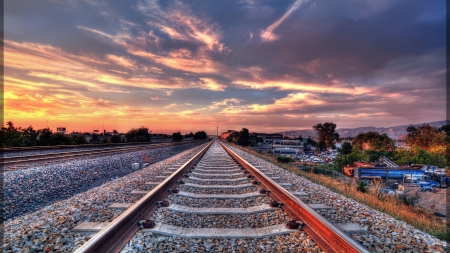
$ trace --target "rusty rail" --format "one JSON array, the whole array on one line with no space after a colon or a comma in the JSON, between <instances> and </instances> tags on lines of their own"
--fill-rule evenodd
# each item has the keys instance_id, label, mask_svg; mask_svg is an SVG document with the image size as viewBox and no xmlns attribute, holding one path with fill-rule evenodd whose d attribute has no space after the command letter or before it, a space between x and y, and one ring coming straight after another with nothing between
<instances>
[{"instance_id":1,"label":"rusty rail","mask_svg":"<svg viewBox=\"0 0 450 253\"><path fill-rule=\"evenodd\" d=\"M96 234L80 248L75 251L77 253L85 253L120 252L123 248L135 234L139 228L138 222L141 220L147 219L156 208L157 206L157 202L167 197L169 189L175 185L177 180L182 177L185 171L204 155L213 142L210 142L209 144L171 175L118 217L106 227Z\"/></svg>"},{"instance_id":2,"label":"rusty rail","mask_svg":"<svg viewBox=\"0 0 450 253\"><path fill-rule=\"evenodd\" d=\"M357 252L370 252L357 242L350 237L319 214L302 201L272 180L227 147L223 143L219 142L226 151L258 180L261 184L261 185L270 190L271 197L283 203L282 207L293 219L302 221L304 224L303 229L324 252L340 252L344 253Z\"/></svg>"}]
</instances>

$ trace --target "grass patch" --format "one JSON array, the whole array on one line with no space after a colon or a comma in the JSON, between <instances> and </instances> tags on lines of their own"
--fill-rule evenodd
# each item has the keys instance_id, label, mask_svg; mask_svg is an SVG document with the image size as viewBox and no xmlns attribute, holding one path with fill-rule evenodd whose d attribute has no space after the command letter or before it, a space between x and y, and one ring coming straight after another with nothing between
<instances>
[{"instance_id":1,"label":"grass patch","mask_svg":"<svg viewBox=\"0 0 450 253\"><path fill-rule=\"evenodd\" d=\"M380 191L382 187L382 183L376 183L369 186L369 190L364 185L364 190L368 190L367 192L362 192L362 186L358 188L358 184L353 180L348 183L336 178L320 174L315 174L314 171L315 166L307 166L308 170L302 171L297 164L290 164L279 162L273 155L266 153L259 153L254 150L228 143L230 145L252 154L276 165L286 170L308 179L313 182L322 185L335 192L345 196L379 211L387 214L397 219L405 222L442 240L450 242L450 231L447 231L445 223L442 222L441 219L435 216L429 211L414 205L418 200L411 197L398 199L394 197L383 194ZM320 168L320 164L316 167Z\"/></svg>"}]
</instances>

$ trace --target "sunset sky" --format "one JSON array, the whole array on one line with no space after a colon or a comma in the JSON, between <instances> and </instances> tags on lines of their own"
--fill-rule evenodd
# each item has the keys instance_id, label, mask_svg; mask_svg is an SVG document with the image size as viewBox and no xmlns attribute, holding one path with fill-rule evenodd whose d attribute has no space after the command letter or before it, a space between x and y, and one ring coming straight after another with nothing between
<instances>
[{"instance_id":1,"label":"sunset sky","mask_svg":"<svg viewBox=\"0 0 450 253\"><path fill-rule=\"evenodd\" d=\"M95 129L117 130L122 133L133 127L145 126L154 132L171 133L175 131L187 132L204 130L210 134L215 134L217 125L220 132L247 127L250 131L271 132L312 128L314 124L332 121L339 127L387 126L445 120L445 1L379 0L285 0L247 0L143 1L64 0L19 1L7 0L5 4L4 78L4 121L12 121L16 126L40 128L65 126L70 131L91 131Z\"/></svg>"}]
</instances>

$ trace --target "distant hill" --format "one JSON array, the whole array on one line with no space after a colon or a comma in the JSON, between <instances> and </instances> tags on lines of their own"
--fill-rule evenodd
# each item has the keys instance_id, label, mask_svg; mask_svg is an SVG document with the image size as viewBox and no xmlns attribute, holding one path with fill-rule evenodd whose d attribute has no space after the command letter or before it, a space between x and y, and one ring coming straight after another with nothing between
<instances>
[{"instance_id":1,"label":"distant hill","mask_svg":"<svg viewBox=\"0 0 450 253\"><path fill-rule=\"evenodd\" d=\"M390 138L397 139L401 138L407 135L406 127L413 125L416 126L420 126L426 124L436 127L440 127L446 124L450 124L450 121L439 121L426 123L416 124L403 125L390 127L375 127L367 126L369 127L347 128L339 128L335 131L342 137L355 137L357 134L372 131L377 132L381 134L387 134ZM291 137L297 137L300 135L304 138L312 137L313 138L317 137L317 132L311 129L311 130L307 129L301 130L294 130L282 132L278 132L284 135Z\"/></svg>"}]
</instances>

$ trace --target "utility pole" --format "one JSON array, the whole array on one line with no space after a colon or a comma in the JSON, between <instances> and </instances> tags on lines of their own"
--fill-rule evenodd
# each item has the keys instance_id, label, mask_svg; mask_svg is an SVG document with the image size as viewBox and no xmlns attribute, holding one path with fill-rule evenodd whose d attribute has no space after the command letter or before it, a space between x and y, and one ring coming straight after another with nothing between
<instances>
[{"instance_id":1,"label":"utility pole","mask_svg":"<svg viewBox=\"0 0 450 253\"><path fill-rule=\"evenodd\" d=\"M217 127L217 133L216 136L218 140L218 125Z\"/></svg>"}]
</instances>

